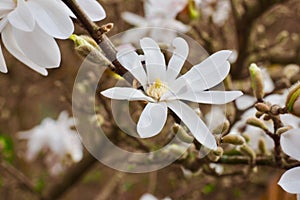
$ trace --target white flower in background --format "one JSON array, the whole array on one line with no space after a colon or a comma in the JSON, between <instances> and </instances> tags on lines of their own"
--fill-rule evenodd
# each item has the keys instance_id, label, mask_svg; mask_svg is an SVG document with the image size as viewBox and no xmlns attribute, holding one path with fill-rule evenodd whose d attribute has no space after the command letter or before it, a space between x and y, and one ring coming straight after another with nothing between
<instances>
[{"instance_id":1,"label":"white flower in background","mask_svg":"<svg viewBox=\"0 0 300 200\"><path fill-rule=\"evenodd\" d=\"M152 27L161 28L163 29L153 29L149 31L149 29L145 29L135 30L135 32L130 32L123 36L123 42L135 42L136 40L146 36L148 36L154 39L159 42L164 42L169 43L176 37L176 33L172 31L166 31L164 28L185 33L190 29L190 27L175 19L177 15L180 11L184 9L188 2L188 0L166 0L162 1L154 0L146 0L144 3L144 7L145 17L142 17L133 13L127 12L123 12L122 16L125 21L139 28Z\"/></svg>"},{"instance_id":2,"label":"white flower in background","mask_svg":"<svg viewBox=\"0 0 300 200\"><path fill-rule=\"evenodd\" d=\"M285 153L294 159L300 161L300 130L299 128L297 129L292 129L282 134L280 140L281 146L284 153ZM300 200L300 167L297 167L290 169L283 174L280 179L278 183L284 190L288 192L293 194L297 194L297 199Z\"/></svg>"},{"instance_id":3,"label":"white flower in background","mask_svg":"<svg viewBox=\"0 0 300 200\"><path fill-rule=\"evenodd\" d=\"M254 105L256 102L257 101L255 97L248 95L243 95L235 101L236 105L239 110L244 110ZM274 83L269 74L265 68L261 68L262 75L264 84L264 89L265 93L269 93L272 92L275 88L275 87ZM283 103L285 101L284 99Z\"/></svg>"},{"instance_id":4,"label":"white flower in background","mask_svg":"<svg viewBox=\"0 0 300 200\"><path fill-rule=\"evenodd\" d=\"M113 87L100 93L105 96L113 99L134 101L139 100L148 102L141 115L138 122L137 127L138 134L143 138L147 138L157 135L162 129L166 121L168 108L172 110L184 123L197 140L205 146L211 149L216 149L217 145L214 137L204 123L192 108L187 105L184 101L188 101L209 104L224 104L232 101L243 94L239 91L204 91L215 86L221 82L228 74L231 66L227 60L231 52L226 50L220 51L212 55L201 63L194 66L186 73L182 76L178 76L188 55L188 44L183 38L177 38L173 40L173 45L175 50L167 66L163 55L157 43L153 40L149 38L144 38L139 41L144 54L145 64L145 70L137 53L131 49L118 52L117 58L120 62L140 83L144 91L138 89L123 87Z\"/></svg>"},{"instance_id":5,"label":"white flower in background","mask_svg":"<svg viewBox=\"0 0 300 200\"><path fill-rule=\"evenodd\" d=\"M140 197L140 200L158 200L158 198L157 198L151 194L147 193L143 195ZM171 198L167 197L166 197L161 200L171 200Z\"/></svg>"},{"instance_id":6,"label":"white flower in background","mask_svg":"<svg viewBox=\"0 0 300 200\"><path fill-rule=\"evenodd\" d=\"M230 14L231 8L229 0L195 0L196 6L201 9L201 11L203 15L205 18L209 18L211 17L214 24L215 24L218 26L223 26Z\"/></svg>"},{"instance_id":7,"label":"white flower in background","mask_svg":"<svg viewBox=\"0 0 300 200\"><path fill-rule=\"evenodd\" d=\"M243 113L242 117L241 115L241 120L236 123L232 128L232 132L237 133L238 133L241 128L245 127L244 129L244 133L246 133L250 138L249 144L253 149L257 149L258 147L258 140L263 137L266 143L267 149L271 150L274 146L274 142L273 141L270 137L266 135L264 131L259 128L253 126L247 125L246 124L247 119L250 117L254 117L256 112L256 108L252 108ZM270 103L279 105L279 106L283 107L285 106L285 102L288 94L288 90L287 90L282 94L274 94L270 95L265 98L265 101ZM300 128L300 118L290 114L285 114L280 116L280 118L282 122L285 126L289 125L295 128ZM268 128L271 132L274 132L274 128L273 124L271 120L267 120L269 121L264 121Z\"/></svg>"},{"instance_id":8,"label":"white flower in background","mask_svg":"<svg viewBox=\"0 0 300 200\"><path fill-rule=\"evenodd\" d=\"M28 131L20 132L18 136L21 139L25 139L28 141L27 146L27 160L33 160L37 156L39 152L47 150L51 152L50 154L47 154L47 159L53 161L49 163L51 168L63 168L62 163L69 155L73 162L78 162L82 159L83 155L83 151L81 143L76 131L72 130L71 127L74 126L74 119L68 117L67 111L62 111L56 121L50 118L45 118L41 123L41 124Z\"/></svg>"},{"instance_id":9,"label":"white flower in background","mask_svg":"<svg viewBox=\"0 0 300 200\"><path fill-rule=\"evenodd\" d=\"M47 68L54 68L59 67L61 59L60 50L54 38L61 39L66 39L74 32L74 26L70 16L75 17L73 13L69 9L62 1L58 0L0 0L0 30L2 42L6 48L13 56L32 69L44 75L47 75ZM101 5L94 0L77 0L78 2L87 13L92 20L97 21L105 18L105 12ZM1 46L0 47L0 71L5 73L8 71L2 51Z\"/></svg>"}]
</instances>

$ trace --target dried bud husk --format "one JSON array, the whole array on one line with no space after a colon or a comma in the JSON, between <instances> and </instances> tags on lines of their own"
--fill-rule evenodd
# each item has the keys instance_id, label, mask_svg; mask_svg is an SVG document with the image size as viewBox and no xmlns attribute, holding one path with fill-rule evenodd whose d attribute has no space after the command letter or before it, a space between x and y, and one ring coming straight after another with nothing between
<instances>
[{"instance_id":1,"label":"dried bud husk","mask_svg":"<svg viewBox=\"0 0 300 200\"><path fill-rule=\"evenodd\" d=\"M255 106L255 108L259 111L263 113L266 113L270 111L270 106L264 103L258 102L260 103L256 103Z\"/></svg>"},{"instance_id":2,"label":"dried bud husk","mask_svg":"<svg viewBox=\"0 0 300 200\"><path fill-rule=\"evenodd\" d=\"M86 58L90 61L94 63L100 64L106 66L111 64L109 60L104 56L102 51L95 41L90 37L85 35L81 35L79 36L75 34L72 34L69 38L74 41L75 47L76 52L81 56L84 58Z\"/></svg>"},{"instance_id":3,"label":"dried bud husk","mask_svg":"<svg viewBox=\"0 0 300 200\"><path fill-rule=\"evenodd\" d=\"M300 82L298 82L291 88L286 101L286 107L288 110L288 112L296 116L300 117Z\"/></svg>"},{"instance_id":4,"label":"dried bud husk","mask_svg":"<svg viewBox=\"0 0 300 200\"><path fill-rule=\"evenodd\" d=\"M279 135L280 135L289 130L293 128L292 126L284 126L286 127L282 127L278 129L277 128L276 134Z\"/></svg>"},{"instance_id":5,"label":"dried bud husk","mask_svg":"<svg viewBox=\"0 0 300 200\"><path fill-rule=\"evenodd\" d=\"M194 139L191 135L186 132L182 126L176 123L175 123L173 127L173 132L178 135L176 136L182 141L186 143L192 143Z\"/></svg>"},{"instance_id":6,"label":"dried bud husk","mask_svg":"<svg viewBox=\"0 0 300 200\"><path fill-rule=\"evenodd\" d=\"M240 146L239 150L242 151L240 152L250 157L250 158L253 162L256 158L256 154L255 152L249 145L245 144L241 146Z\"/></svg>"},{"instance_id":7,"label":"dried bud husk","mask_svg":"<svg viewBox=\"0 0 300 200\"><path fill-rule=\"evenodd\" d=\"M268 131L268 129L264 122L262 120L258 119L255 117L250 117L252 118L248 118L246 123L253 126L260 128L266 131Z\"/></svg>"},{"instance_id":8,"label":"dried bud husk","mask_svg":"<svg viewBox=\"0 0 300 200\"><path fill-rule=\"evenodd\" d=\"M246 142L245 141L244 137L243 137L239 135L236 135L230 134L228 135L227 135L222 138L221 137L221 141L222 143L226 143L236 145L242 145Z\"/></svg>"},{"instance_id":9,"label":"dried bud husk","mask_svg":"<svg viewBox=\"0 0 300 200\"><path fill-rule=\"evenodd\" d=\"M258 100L262 100L264 96L264 84L262 72L261 70L256 64L252 63L249 68L250 73L251 77L251 84L253 91L254 95Z\"/></svg>"}]
</instances>

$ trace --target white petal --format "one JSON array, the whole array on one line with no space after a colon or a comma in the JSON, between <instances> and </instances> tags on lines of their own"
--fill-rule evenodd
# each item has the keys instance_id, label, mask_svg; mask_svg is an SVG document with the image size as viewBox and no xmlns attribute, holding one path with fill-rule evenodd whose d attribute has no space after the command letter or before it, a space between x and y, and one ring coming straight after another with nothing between
<instances>
[{"instance_id":1,"label":"white petal","mask_svg":"<svg viewBox=\"0 0 300 200\"><path fill-rule=\"evenodd\" d=\"M299 160L300 162L300 129L292 129L282 134L280 140L282 149L285 153L293 158ZM299 178L300 180L300 177Z\"/></svg>"},{"instance_id":2,"label":"white petal","mask_svg":"<svg viewBox=\"0 0 300 200\"><path fill-rule=\"evenodd\" d=\"M7 17L6 17L0 20L0 34L2 32L6 25L7 25L8 21Z\"/></svg>"},{"instance_id":3,"label":"white petal","mask_svg":"<svg viewBox=\"0 0 300 200\"><path fill-rule=\"evenodd\" d=\"M174 51L172 56L170 60L169 61L167 69L167 78L166 76L167 82L172 81L174 81L179 74L181 69L183 66L187 57L189 52L189 48L187 43L183 38L179 38L179 37L173 40Z\"/></svg>"},{"instance_id":4,"label":"white petal","mask_svg":"<svg viewBox=\"0 0 300 200\"><path fill-rule=\"evenodd\" d=\"M145 26L146 22L147 23L145 19L142 17L138 15L128 12L123 12L122 15L121 15L124 20L128 23L138 27L142 27Z\"/></svg>"},{"instance_id":5,"label":"white petal","mask_svg":"<svg viewBox=\"0 0 300 200\"><path fill-rule=\"evenodd\" d=\"M199 64L195 66L185 74L177 79L174 83L170 86L174 93L176 93L182 89L189 90L183 88L192 88L198 91L208 89L215 86L225 79L229 72L230 68L230 64L227 59L230 57L231 51L227 50L223 50L215 53L209 57Z\"/></svg>"},{"instance_id":6,"label":"white petal","mask_svg":"<svg viewBox=\"0 0 300 200\"><path fill-rule=\"evenodd\" d=\"M146 86L147 82L147 77L142 65L139 57L137 53L136 53L134 49L123 49L117 53L117 58L118 60L124 67L126 69L140 82L142 86Z\"/></svg>"},{"instance_id":7,"label":"white petal","mask_svg":"<svg viewBox=\"0 0 300 200\"><path fill-rule=\"evenodd\" d=\"M152 137L158 134L162 129L167 119L167 108L166 103L162 102L160 103L148 103L144 109L139 119L137 126L137 131L141 138L147 138Z\"/></svg>"},{"instance_id":8,"label":"white petal","mask_svg":"<svg viewBox=\"0 0 300 200\"><path fill-rule=\"evenodd\" d=\"M63 6L57 1L56 1L34 0L36 1L30 1L28 2L28 6L30 10L35 17L38 24L46 33L56 38L62 39L66 39L67 38L73 33L74 29L73 23L70 17L69 18L69 14Z\"/></svg>"},{"instance_id":9,"label":"white petal","mask_svg":"<svg viewBox=\"0 0 300 200\"><path fill-rule=\"evenodd\" d=\"M295 193L300 193L300 167L295 167L285 172L281 177L278 183L284 190L290 193L297 194Z\"/></svg>"},{"instance_id":10,"label":"white petal","mask_svg":"<svg viewBox=\"0 0 300 200\"><path fill-rule=\"evenodd\" d=\"M190 30L190 26L186 25L183 23L177 20L170 20L168 26L167 26L168 28L176 30L180 32L185 33L189 31Z\"/></svg>"},{"instance_id":11,"label":"white petal","mask_svg":"<svg viewBox=\"0 0 300 200\"><path fill-rule=\"evenodd\" d=\"M181 94L176 97L179 99L186 100L199 103L210 104L225 104L234 100L242 95L243 93L239 91L206 91L202 92L192 91L188 91L188 92Z\"/></svg>"},{"instance_id":12,"label":"white petal","mask_svg":"<svg viewBox=\"0 0 300 200\"><path fill-rule=\"evenodd\" d=\"M91 20L94 21L99 21L105 18L106 16L105 10L103 8L96 0L77 0L78 3L86 13Z\"/></svg>"},{"instance_id":13,"label":"white petal","mask_svg":"<svg viewBox=\"0 0 300 200\"><path fill-rule=\"evenodd\" d=\"M215 138L204 123L195 112L194 110L184 103L180 101L169 101L171 102L167 102L168 107L178 116L189 129L196 139L197 140L202 144L208 148L211 149L215 150L217 147Z\"/></svg>"},{"instance_id":14,"label":"white petal","mask_svg":"<svg viewBox=\"0 0 300 200\"><path fill-rule=\"evenodd\" d=\"M4 45L9 52L16 58L29 67L34 70L40 73L41 74L46 76L48 73L46 69L36 64L26 57L23 52L22 52L18 46L14 37L13 36L12 28L11 25L9 25L3 30L2 35L2 40Z\"/></svg>"},{"instance_id":15,"label":"white petal","mask_svg":"<svg viewBox=\"0 0 300 200\"><path fill-rule=\"evenodd\" d=\"M10 23L15 27L21 30L26 31L32 31L35 25L35 20L32 14L24 0L18 0L17 3L17 7L11 12L7 16Z\"/></svg>"},{"instance_id":16,"label":"white petal","mask_svg":"<svg viewBox=\"0 0 300 200\"><path fill-rule=\"evenodd\" d=\"M147 193L145 194L143 194L140 198L139 200L158 200L156 197L151 194Z\"/></svg>"},{"instance_id":17,"label":"white petal","mask_svg":"<svg viewBox=\"0 0 300 200\"><path fill-rule=\"evenodd\" d=\"M11 0L2 0L0 3L0 18L3 18L5 16L15 8L16 4L16 3Z\"/></svg>"},{"instance_id":18,"label":"white petal","mask_svg":"<svg viewBox=\"0 0 300 200\"><path fill-rule=\"evenodd\" d=\"M3 54L1 44L0 45L0 72L5 73L7 73L8 72L5 60Z\"/></svg>"},{"instance_id":19,"label":"white petal","mask_svg":"<svg viewBox=\"0 0 300 200\"><path fill-rule=\"evenodd\" d=\"M35 26L34 30L31 32L27 32L21 31L17 29L13 29L13 31L15 38L16 42L19 47L24 53L28 58L38 65L43 66L41 67L52 68L59 67L61 59L60 51L58 46L54 38L44 32L39 26Z\"/></svg>"},{"instance_id":20,"label":"white petal","mask_svg":"<svg viewBox=\"0 0 300 200\"><path fill-rule=\"evenodd\" d=\"M143 100L153 102L155 101L150 97L146 96L141 90L133 89L135 88L118 87L114 87L101 92L101 94L108 98L120 100L127 100L131 101L138 100Z\"/></svg>"},{"instance_id":21,"label":"white petal","mask_svg":"<svg viewBox=\"0 0 300 200\"><path fill-rule=\"evenodd\" d=\"M144 38L140 40L140 44L145 56L146 68L148 79L148 83L152 83L156 81L156 79L159 79L163 81L165 80L166 70L166 68L164 56L161 51L158 45L155 41L150 38Z\"/></svg>"},{"instance_id":22,"label":"white petal","mask_svg":"<svg viewBox=\"0 0 300 200\"><path fill-rule=\"evenodd\" d=\"M244 110L248 108L253 105L254 105L255 101L256 103L256 98L255 98L252 96L246 95L244 95L242 96L235 100L237 101L235 102L238 109L240 110Z\"/></svg>"},{"instance_id":23,"label":"white petal","mask_svg":"<svg viewBox=\"0 0 300 200\"><path fill-rule=\"evenodd\" d=\"M272 79L271 78L268 72L264 67L262 70L262 74L264 81L264 90L267 94L268 93L272 92L275 88L275 86Z\"/></svg>"}]
</instances>

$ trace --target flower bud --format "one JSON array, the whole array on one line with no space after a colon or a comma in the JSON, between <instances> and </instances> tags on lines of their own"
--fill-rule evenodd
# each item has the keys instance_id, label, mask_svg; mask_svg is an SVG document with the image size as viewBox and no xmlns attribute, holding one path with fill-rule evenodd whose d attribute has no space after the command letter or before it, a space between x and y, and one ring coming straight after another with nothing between
<instances>
[{"instance_id":1,"label":"flower bud","mask_svg":"<svg viewBox=\"0 0 300 200\"><path fill-rule=\"evenodd\" d=\"M296 116L300 117L300 82L298 82L291 88L286 101L286 107L290 113L295 115Z\"/></svg>"},{"instance_id":2,"label":"flower bud","mask_svg":"<svg viewBox=\"0 0 300 200\"><path fill-rule=\"evenodd\" d=\"M256 158L256 154L255 152L249 145L245 144L241 146L240 146L239 150L242 151L240 152L250 157L250 158L253 162Z\"/></svg>"},{"instance_id":3,"label":"flower bud","mask_svg":"<svg viewBox=\"0 0 300 200\"><path fill-rule=\"evenodd\" d=\"M225 135L228 133L230 127L230 123L227 119L224 121L225 122L221 124L215 128L214 129L212 132L216 134L220 134Z\"/></svg>"},{"instance_id":4,"label":"flower bud","mask_svg":"<svg viewBox=\"0 0 300 200\"><path fill-rule=\"evenodd\" d=\"M286 66L285 66L283 70L283 74L290 80L292 77L298 73L299 73L300 69L299 65L294 64L290 64Z\"/></svg>"},{"instance_id":5,"label":"flower bud","mask_svg":"<svg viewBox=\"0 0 300 200\"><path fill-rule=\"evenodd\" d=\"M221 141L222 143L226 143L236 145L242 145L246 142L245 141L244 137L243 137L239 135L236 135L230 134L228 135L227 135L222 138L221 137Z\"/></svg>"},{"instance_id":6,"label":"flower bud","mask_svg":"<svg viewBox=\"0 0 300 200\"><path fill-rule=\"evenodd\" d=\"M292 126L284 126L286 127L282 127L278 129L277 128L276 134L279 135L280 135L293 128Z\"/></svg>"},{"instance_id":7,"label":"flower bud","mask_svg":"<svg viewBox=\"0 0 300 200\"><path fill-rule=\"evenodd\" d=\"M268 153L265 140L264 138L260 137L258 141L258 148L261 153L261 154L266 155Z\"/></svg>"},{"instance_id":8,"label":"flower bud","mask_svg":"<svg viewBox=\"0 0 300 200\"><path fill-rule=\"evenodd\" d=\"M216 147L218 148L214 151L210 151L210 154L209 152L208 157L211 161L216 162L221 158L219 157L222 157L224 151L222 147Z\"/></svg>"},{"instance_id":9,"label":"flower bud","mask_svg":"<svg viewBox=\"0 0 300 200\"><path fill-rule=\"evenodd\" d=\"M259 111L263 113L267 113L270 109L270 106L264 103L259 103L261 102L255 104L255 108Z\"/></svg>"},{"instance_id":10,"label":"flower bud","mask_svg":"<svg viewBox=\"0 0 300 200\"><path fill-rule=\"evenodd\" d=\"M264 122L261 120L254 117L249 117L251 118L248 118L246 123L253 126L260 128L266 131L268 131L268 129Z\"/></svg>"},{"instance_id":11,"label":"flower bud","mask_svg":"<svg viewBox=\"0 0 300 200\"><path fill-rule=\"evenodd\" d=\"M262 72L261 70L256 64L252 63L249 68L250 73L251 77L251 84L253 91L255 97L259 100L263 99L264 95L264 84Z\"/></svg>"},{"instance_id":12,"label":"flower bud","mask_svg":"<svg viewBox=\"0 0 300 200\"><path fill-rule=\"evenodd\" d=\"M173 132L178 135L176 136L182 141L186 143L192 143L194 139L194 138L185 131L183 127L176 123L175 123L173 127Z\"/></svg>"}]
</instances>

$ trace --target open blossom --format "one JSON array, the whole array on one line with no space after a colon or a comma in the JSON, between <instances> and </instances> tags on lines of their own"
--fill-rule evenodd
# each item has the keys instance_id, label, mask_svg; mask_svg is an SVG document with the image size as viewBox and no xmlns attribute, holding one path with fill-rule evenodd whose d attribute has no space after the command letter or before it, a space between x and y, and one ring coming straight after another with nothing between
<instances>
[{"instance_id":1,"label":"open blossom","mask_svg":"<svg viewBox=\"0 0 300 200\"><path fill-rule=\"evenodd\" d=\"M117 58L120 62L139 82L143 88L144 91L127 87L116 87L105 90L101 93L108 98L133 101L140 100L148 102L139 119L137 126L138 134L143 138L153 137L161 131L166 121L168 108L170 108L183 122L198 141L208 148L213 149L217 148L216 142L214 137L207 127L192 108L187 105L184 101L188 101L209 104L225 104L241 96L243 92L237 91L205 91L215 86L221 82L228 74L230 69L230 65L228 61L231 52L226 50L220 51L212 55L201 63L194 66L186 73L182 76L178 76L188 55L188 44L183 38L177 38L173 40L173 45L175 50L167 66L163 55L157 43L153 40L149 38L144 38L139 41L144 54L145 64L145 70L137 53L131 49L118 52Z\"/></svg>"},{"instance_id":2,"label":"open blossom","mask_svg":"<svg viewBox=\"0 0 300 200\"><path fill-rule=\"evenodd\" d=\"M151 194L147 193L145 194L143 194L140 198L140 200L158 200L158 198L157 198ZM171 198L167 197L166 197L161 200L171 200Z\"/></svg>"},{"instance_id":3,"label":"open blossom","mask_svg":"<svg viewBox=\"0 0 300 200\"><path fill-rule=\"evenodd\" d=\"M66 111L62 111L56 121L50 118L46 118L37 126L30 130L19 133L19 139L25 139L28 141L27 146L27 160L33 160L37 156L40 151L47 150L51 152L47 155L47 159L51 160L50 167L62 168L62 163L69 155L73 162L79 162L82 158L83 154L82 150L82 146L76 131L72 130L71 127L74 126L74 119L68 117L68 113Z\"/></svg>"},{"instance_id":4,"label":"open blossom","mask_svg":"<svg viewBox=\"0 0 300 200\"><path fill-rule=\"evenodd\" d=\"M163 29L153 29L149 31L149 29L145 29L135 30L135 32L130 32L123 37L123 41L128 42L136 41L136 38L141 38L145 36L149 36L159 42L165 42L169 43L176 37L176 33L171 31L167 31L162 28L170 29L184 33L189 30L189 26L188 26L177 20L175 18L180 11L184 9L188 2L188 0L166 0L162 1L152 0L148 0L144 2L144 7L145 17L140 16L129 12L122 13L123 19L129 23L139 28L152 27L161 28Z\"/></svg>"},{"instance_id":5,"label":"open blossom","mask_svg":"<svg viewBox=\"0 0 300 200\"><path fill-rule=\"evenodd\" d=\"M282 134L280 140L281 146L284 153L285 153L294 159L300 161L300 130L299 128L297 129L292 129ZM297 199L300 200L300 167L295 167L291 169L290 169L283 174L278 183L284 190L290 193L297 194Z\"/></svg>"},{"instance_id":6,"label":"open blossom","mask_svg":"<svg viewBox=\"0 0 300 200\"><path fill-rule=\"evenodd\" d=\"M47 68L54 68L59 67L61 59L60 50L54 38L61 39L66 39L74 32L74 26L70 17L76 17L61 0L0 0L0 30L2 42L6 48L13 56L32 69L44 75L47 75ZM101 5L94 0L76 0L79 4L87 13L92 20L97 21L105 18L105 12ZM1 46L0 47L0 71L5 73L8 71L2 51Z\"/></svg>"}]
</instances>

